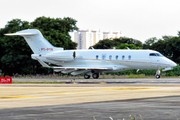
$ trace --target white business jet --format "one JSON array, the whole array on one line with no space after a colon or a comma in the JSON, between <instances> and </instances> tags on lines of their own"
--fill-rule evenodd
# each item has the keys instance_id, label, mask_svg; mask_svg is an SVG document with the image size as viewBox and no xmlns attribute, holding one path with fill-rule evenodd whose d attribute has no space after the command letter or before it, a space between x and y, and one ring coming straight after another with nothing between
<instances>
[{"instance_id":1,"label":"white business jet","mask_svg":"<svg viewBox=\"0 0 180 120\"><path fill-rule=\"evenodd\" d=\"M76 75L80 74L85 73L84 78L89 79L91 75L94 79L97 79L102 72L114 72L126 70L131 69L157 69L156 76L157 79L160 78L160 69L164 68L163 71L172 70L177 64L169 59L165 57L158 52L153 50L104 50L94 50L96 49L88 50L64 50L63 48L59 47L55 47L48 42L43 36L39 30L35 29L26 29L28 30L17 31L19 32L8 34L4 34L10 36L18 35L24 37L24 38L34 53L30 56L34 59L38 61L43 67L50 68L54 69L55 72L67 73L71 73L72 75ZM53 66L49 66L49 64L55 65Z\"/></svg>"}]
</instances>

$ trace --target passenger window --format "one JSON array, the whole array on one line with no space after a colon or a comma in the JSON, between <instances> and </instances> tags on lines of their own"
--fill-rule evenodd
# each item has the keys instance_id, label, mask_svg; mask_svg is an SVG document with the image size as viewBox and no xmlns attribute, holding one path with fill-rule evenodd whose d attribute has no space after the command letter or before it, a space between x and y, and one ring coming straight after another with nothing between
<instances>
[{"instance_id":1,"label":"passenger window","mask_svg":"<svg viewBox=\"0 0 180 120\"><path fill-rule=\"evenodd\" d=\"M131 60L131 55L128 56L129 60Z\"/></svg>"},{"instance_id":2,"label":"passenger window","mask_svg":"<svg viewBox=\"0 0 180 120\"><path fill-rule=\"evenodd\" d=\"M118 55L116 55L116 60L118 60Z\"/></svg>"},{"instance_id":3,"label":"passenger window","mask_svg":"<svg viewBox=\"0 0 180 120\"><path fill-rule=\"evenodd\" d=\"M148 55L152 56L156 56L156 53L151 53Z\"/></svg>"},{"instance_id":4,"label":"passenger window","mask_svg":"<svg viewBox=\"0 0 180 120\"><path fill-rule=\"evenodd\" d=\"M110 55L109 58L110 61L112 59L112 55Z\"/></svg>"},{"instance_id":5,"label":"passenger window","mask_svg":"<svg viewBox=\"0 0 180 120\"><path fill-rule=\"evenodd\" d=\"M105 62L106 60L106 54L103 54L102 57L102 61Z\"/></svg>"},{"instance_id":6,"label":"passenger window","mask_svg":"<svg viewBox=\"0 0 180 120\"><path fill-rule=\"evenodd\" d=\"M98 59L98 55L96 55L96 59Z\"/></svg>"},{"instance_id":7,"label":"passenger window","mask_svg":"<svg viewBox=\"0 0 180 120\"><path fill-rule=\"evenodd\" d=\"M125 56L123 54L122 59L123 61L125 57Z\"/></svg>"}]
</instances>

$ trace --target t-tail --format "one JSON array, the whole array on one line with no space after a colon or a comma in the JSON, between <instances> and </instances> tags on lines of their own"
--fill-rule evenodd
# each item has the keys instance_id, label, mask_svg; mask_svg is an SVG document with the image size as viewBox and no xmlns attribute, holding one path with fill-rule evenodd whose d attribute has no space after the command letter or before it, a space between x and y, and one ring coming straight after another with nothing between
<instances>
[{"instance_id":1,"label":"t-tail","mask_svg":"<svg viewBox=\"0 0 180 120\"><path fill-rule=\"evenodd\" d=\"M5 34L5 35L9 36L13 36L18 35L24 37L24 38L34 53L35 54L42 54L42 53L44 54L55 51L59 50L63 50L63 48L59 47L55 47L45 39L39 30L35 29L29 29L25 30L19 31L15 33Z\"/></svg>"}]
</instances>

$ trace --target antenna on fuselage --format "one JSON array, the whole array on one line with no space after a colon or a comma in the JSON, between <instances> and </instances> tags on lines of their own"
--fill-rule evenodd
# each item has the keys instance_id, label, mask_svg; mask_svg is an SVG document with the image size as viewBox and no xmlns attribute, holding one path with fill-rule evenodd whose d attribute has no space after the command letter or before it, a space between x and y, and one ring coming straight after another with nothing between
<instances>
[{"instance_id":1,"label":"antenna on fuselage","mask_svg":"<svg viewBox=\"0 0 180 120\"><path fill-rule=\"evenodd\" d=\"M94 50L93 46L92 48L91 46L92 50Z\"/></svg>"},{"instance_id":2,"label":"antenna on fuselage","mask_svg":"<svg viewBox=\"0 0 180 120\"><path fill-rule=\"evenodd\" d=\"M128 50L132 50L128 47L127 48Z\"/></svg>"}]
</instances>

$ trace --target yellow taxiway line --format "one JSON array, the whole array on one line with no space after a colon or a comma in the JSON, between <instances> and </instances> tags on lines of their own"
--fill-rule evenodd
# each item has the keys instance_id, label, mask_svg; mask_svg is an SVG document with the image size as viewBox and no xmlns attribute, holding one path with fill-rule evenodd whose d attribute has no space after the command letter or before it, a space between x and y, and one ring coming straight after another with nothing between
<instances>
[{"instance_id":1,"label":"yellow taxiway line","mask_svg":"<svg viewBox=\"0 0 180 120\"><path fill-rule=\"evenodd\" d=\"M90 93L95 93L99 91L103 91L116 90L140 90L155 89L160 89L160 87L153 87L149 88L143 87L145 88L141 87L119 87L121 88L116 88L102 89L95 91L83 91L71 92L57 93L50 93L43 96L0 96L0 99L19 99L30 98L43 97L55 95L62 95L71 94L75 94Z\"/></svg>"}]
</instances>

